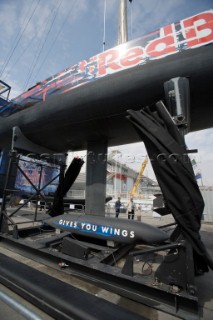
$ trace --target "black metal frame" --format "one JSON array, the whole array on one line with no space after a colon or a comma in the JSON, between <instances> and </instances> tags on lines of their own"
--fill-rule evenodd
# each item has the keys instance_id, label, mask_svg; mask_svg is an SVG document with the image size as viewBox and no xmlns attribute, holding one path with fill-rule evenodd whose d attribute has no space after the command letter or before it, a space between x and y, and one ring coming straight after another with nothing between
<instances>
[{"instance_id":1,"label":"black metal frame","mask_svg":"<svg viewBox=\"0 0 213 320\"><path fill-rule=\"evenodd\" d=\"M13 248L18 252L34 260L45 264L53 268L58 269L59 262L61 265L61 271L66 273L75 275L105 289L137 302L173 315L181 319L198 320L198 299L196 295L196 291L185 290L185 288L179 288L176 292L177 286L166 284L159 281L155 274L149 276L145 276L137 272L126 272L128 263L130 262L130 270L134 270L135 261L134 257L140 255L147 255L147 253L155 253L159 251L177 248L184 269L185 268L182 253L185 253L186 243L168 243L158 247L154 247L149 250L139 251L133 246L121 245L113 249L106 246L102 246L87 242L80 241L70 238L70 234L64 232L58 235L53 234L51 237L41 239L41 235L39 235L39 240L32 243L32 236L29 242L26 236L24 239L19 231L19 239L15 239L10 235L0 235L2 242L6 247ZM63 243L68 240L69 242L69 248L63 253ZM124 266L118 267L117 263L123 260L129 261ZM190 280L190 269L187 274ZM42 230L38 227L38 234Z\"/></svg>"},{"instance_id":2,"label":"black metal frame","mask_svg":"<svg viewBox=\"0 0 213 320\"><path fill-rule=\"evenodd\" d=\"M86 292L42 272L15 260L0 253L1 264L0 265L0 282L33 304L55 319L65 320L76 319L86 320L91 319L97 319L106 320L110 319L117 320L146 320L144 317L127 310L120 306ZM27 319L36 319L39 317L31 316L28 311ZM83 309L82 306L82 300L83 302Z\"/></svg>"},{"instance_id":3,"label":"black metal frame","mask_svg":"<svg viewBox=\"0 0 213 320\"><path fill-rule=\"evenodd\" d=\"M2 91L0 92L0 96L4 93L8 91L6 99L8 100L11 89L11 86L10 86L6 83L4 81L0 80L0 84L1 82L6 88Z\"/></svg>"},{"instance_id":4,"label":"black metal frame","mask_svg":"<svg viewBox=\"0 0 213 320\"><path fill-rule=\"evenodd\" d=\"M34 199L36 200L36 204L35 209L33 221L37 221L38 202L40 198L45 202L46 202L45 198L42 193L44 189L59 177L60 180L64 176L65 166L65 155L62 160L61 160L54 157L54 152L34 144L26 138L18 127L14 127L13 130L11 149L9 153L9 162L5 180L4 190L2 199L0 217L0 231L8 233L9 232L8 225L8 220L13 227L13 237L18 239L17 226L18 224L13 221L12 217L19 211L28 203ZM27 153L25 151L32 152L33 150L33 155L44 154L49 156L51 162L58 165L60 168L60 172L52 179L45 185L42 188L41 185L42 172L44 167L52 167L45 164L37 163L38 167L40 167L39 176L39 182L37 188L34 184L22 169L19 164L19 161L23 161L27 162L34 163L33 157L32 161L24 160L20 158L21 154ZM8 195L17 192L21 192L18 190L11 189L8 187L9 185L12 171L14 167L21 172L21 173L34 189L36 193L31 196L22 204L9 215L7 213L6 207Z\"/></svg>"},{"instance_id":5,"label":"black metal frame","mask_svg":"<svg viewBox=\"0 0 213 320\"><path fill-rule=\"evenodd\" d=\"M183 319L198 320L198 299L196 295L196 289L194 285L194 274L193 257L191 245L186 241L182 241L170 242L154 246L151 249L139 251L136 243L134 246L124 245L117 245L113 249L108 247L107 244L100 242L92 243L89 239L83 238L77 239L69 233L65 232L59 235L53 235L47 238L41 238L41 234L48 231L52 233L55 231L52 227L48 229L46 225L35 227L25 230L19 230L11 217L18 211L16 210L8 217L6 210L6 196L11 190L7 188L13 164L18 168L35 189L37 197L44 188L36 188L30 180L19 167L17 162L19 158L16 150L25 150L38 153L44 152L44 149L32 143L23 136L20 129L14 128L10 159L5 184L4 194L2 203L0 221L0 240L7 246L14 247L16 251L28 256L33 259L58 268L58 262L63 262L69 266L62 271L71 273L95 283L95 284L133 300L174 315ZM169 253L164 258L164 260L158 268L153 276L146 276L134 271L135 260L135 256L144 256L151 253L157 254L160 250L167 253L169 249ZM164 265L171 265L169 275L174 278L174 273L179 272L183 275L187 285L179 284L179 277L176 282L170 280L167 276L167 270ZM12 236L8 230L8 220L11 222L14 228ZM65 165L61 162L61 178L64 173ZM174 258L178 257L178 267L174 268L176 261L170 261ZM116 264L121 261L125 262L123 267L118 267ZM39 240L36 237L36 231L40 234ZM35 210L34 221L38 218ZM33 233L35 241L32 241L32 235ZM27 240L30 235L31 240Z\"/></svg>"}]
</instances>

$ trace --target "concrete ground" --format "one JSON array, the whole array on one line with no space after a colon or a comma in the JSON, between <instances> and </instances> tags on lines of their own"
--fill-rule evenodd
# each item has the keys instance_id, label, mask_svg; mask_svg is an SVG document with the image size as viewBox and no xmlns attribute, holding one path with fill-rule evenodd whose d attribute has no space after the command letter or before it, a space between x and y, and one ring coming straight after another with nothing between
<instances>
[{"instance_id":1,"label":"concrete ground","mask_svg":"<svg viewBox=\"0 0 213 320\"><path fill-rule=\"evenodd\" d=\"M9 250L3 246L0 241L0 249L2 253L9 256L38 270L48 274L67 283L69 283L85 291L93 294L141 315L151 320L174 320L178 318L167 314L145 306L98 287L85 281L79 279L69 274L63 273L59 270L53 269L47 266L29 259ZM35 316L35 318L27 318L20 314L20 311L14 310L9 307L4 302L0 301L0 320L12 320L35 319L51 320L52 318L47 315L2 285L0 285L0 292L10 297L19 304L25 308L30 310ZM196 278L198 292L200 311L200 319L205 320L213 320L213 272L211 271L201 276ZM201 236L208 250L211 257L213 257L213 224L202 223ZM141 213L141 221L153 225L164 225L173 222L173 218L171 216L159 218L153 216L151 212ZM120 214L119 219L126 219L128 215L124 214ZM110 216L115 215L112 212Z\"/></svg>"}]
</instances>

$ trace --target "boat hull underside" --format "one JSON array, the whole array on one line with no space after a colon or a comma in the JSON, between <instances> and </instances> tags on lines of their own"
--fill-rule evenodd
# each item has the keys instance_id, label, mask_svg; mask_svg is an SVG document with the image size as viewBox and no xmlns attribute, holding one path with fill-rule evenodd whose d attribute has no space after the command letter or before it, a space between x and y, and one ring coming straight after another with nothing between
<instances>
[{"instance_id":1,"label":"boat hull underside","mask_svg":"<svg viewBox=\"0 0 213 320\"><path fill-rule=\"evenodd\" d=\"M138 110L147 105L153 104L164 97L164 82L175 77L188 77L190 86L191 104L190 112L191 124L190 131L196 131L212 127L213 111L212 86L213 80L213 43L205 46L181 52L174 55L123 71L108 76L74 89L67 93L50 98L46 101L12 115L7 118L0 118L0 147L6 146L10 140L13 126L19 126L23 133L32 141L55 151L80 150L87 149L88 141L108 140L108 146L126 144L140 141L139 137L132 126L126 118L126 110L131 109Z\"/></svg>"}]
</instances>

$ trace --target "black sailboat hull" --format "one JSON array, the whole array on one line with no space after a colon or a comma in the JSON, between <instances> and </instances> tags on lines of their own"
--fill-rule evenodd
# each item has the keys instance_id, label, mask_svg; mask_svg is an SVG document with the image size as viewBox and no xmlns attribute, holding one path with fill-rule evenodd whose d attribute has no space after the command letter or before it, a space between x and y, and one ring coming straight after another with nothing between
<instances>
[{"instance_id":1,"label":"black sailboat hull","mask_svg":"<svg viewBox=\"0 0 213 320\"><path fill-rule=\"evenodd\" d=\"M13 101L15 104L21 103L22 110L4 118L0 118L0 147L7 145L11 135L12 126L18 126L29 139L38 144L60 152L68 150L82 150L87 148L88 141L101 140L107 140L109 146L125 144L139 141L139 137L125 117L127 109L138 110L147 105L153 104L160 99L164 101L164 83L174 77L185 77L189 79L191 107L190 112L190 131L200 130L213 127L213 112L212 93L213 71L213 29L212 24L213 14L211 10L185 20L174 26L183 27L184 23L191 26L183 28L182 34L189 34L195 27L195 23L202 21L195 45L191 38L182 40L178 43L179 47L169 45L160 53L155 50L153 58L152 45L159 42L177 41L180 36L180 29L173 32L172 25L163 28L157 32L155 38L150 40L137 40L107 51L64 71L66 78L66 85L60 87L58 79L60 74L43 82ZM201 37L201 31L211 33L207 36ZM76 77L83 74L80 79L78 84ZM36 98L36 104L26 109L28 105L35 103ZM123 49L126 55L119 55ZM117 55L119 57L115 59L111 58ZM50 88L54 89L50 95ZM166 35L162 38L162 32Z\"/></svg>"},{"instance_id":2,"label":"black sailboat hull","mask_svg":"<svg viewBox=\"0 0 213 320\"><path fill-rule=\"evenodd\" d=\"M212 127L213 109L212 85L213 79L213 44L207 46L180 53L158 61L153 61L148 65L136 67L131 70L126 70L91 83L87 84L61 96L51 97L48 101L39 103L35 106L17 113L7 118L0 118L0 134L1 138L0 147L7 143L11 136L13 126L19 126L24 134L34 142L57 151L85 149L88 140L101 139L108 139L110 146L140 141L138 136L125 118L127 109L139 110L142 106L149 105L164 97L164 82L174 77L188 77L190 82L191 102L191 131L195 131Z\"/></svg>"}]
</instances>

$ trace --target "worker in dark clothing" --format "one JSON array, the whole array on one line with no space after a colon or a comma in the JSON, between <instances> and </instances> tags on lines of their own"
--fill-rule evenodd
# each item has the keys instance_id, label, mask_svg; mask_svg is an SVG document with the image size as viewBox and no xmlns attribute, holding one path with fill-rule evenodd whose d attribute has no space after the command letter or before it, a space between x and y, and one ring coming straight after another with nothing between
<instances>
[{"instance_id":1,"label":"worker in dark clothing","mask_svg":"<svg viewBox=\"0 0 213 320\"><path fill-rule=\"evenodd\" d=\"M119 216L120 210L122 203L121 205L120 197L118 197L118 199L115 203L115 208L116 218L120 217Z\"/></svg>"}]
</instances>

